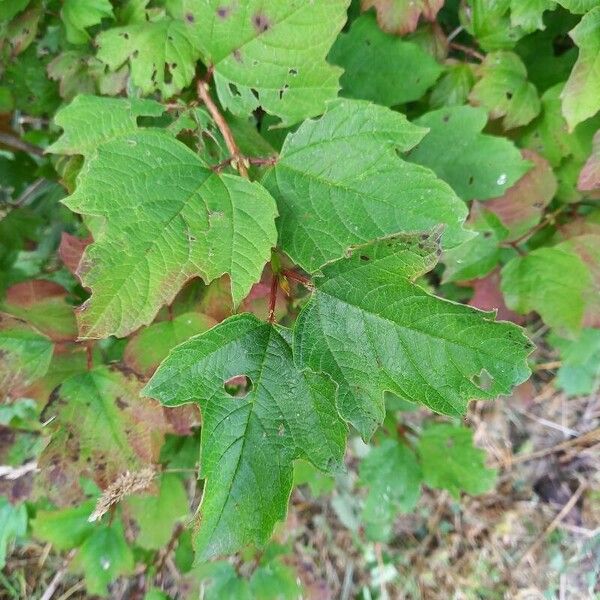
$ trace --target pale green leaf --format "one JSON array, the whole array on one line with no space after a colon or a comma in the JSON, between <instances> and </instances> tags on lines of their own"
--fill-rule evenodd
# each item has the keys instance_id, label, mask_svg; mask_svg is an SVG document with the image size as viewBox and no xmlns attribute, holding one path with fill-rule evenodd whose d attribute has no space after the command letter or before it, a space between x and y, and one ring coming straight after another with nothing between
<instances>
[{"instance_id":1,"label":"pale green leaf","mask_svg":"<svg viewBox=\"0 0 600 600\"><path fill-rule=\"evenodd\" d=\"M517 54L510 52L495 52L487 55L478 70L481 78L472 89L469 97L472 104L484 106L492 119L503 118L503 125L505 129L509 129L525 125L535 118L540 112L540 101L535 86L527 80L527 72L525 66Z\"/></svg>"},{"instance_id":2,"label":"pale green leaf","mask_svg":"<svg viewBox=\"0 0 600 600\"><path fill-rule=\"evenodd\" d=\"M135 565L133 554L124 536L122 525L118 522L109 527L103 526L99 527L86 540L80 548L73 562L74 567L83 571L87 590L90 595L108 596L108 584L116 580L118 576L132 573Z\"/></svg>"},{"instance_id":3,"label":"pale green leaf","mask_svg":"<svg viewBox=\"0 0 600 600\"><path fill-rule=\"evenodd\" d=\"M342 87L342 94L347 97L369 100L388 106L392 106L419 99L435 82L442 71L441 67L432 56L415 44L384 32L379 28L373 14L367 13L355 20L348 33L340 34L329 55L330 62L345 68L340 80Z\"/></svg>"},{"instance_id":4,"label":"pale green leaf","mask_svg":"<svg viewBox=\"0 0 600 600\"><path fill-rule=\"evenodd\" d=\"M489 52L499 50L512 48L525 32L519 27L511 27L510 12L510 7L513 0L469 0L462 3L460 15L462 24L468 32L474 36L481 48Z\"/></svg>"},{"instance_id":5,"label":"pale green leaf","mask_svg":"<svg viewBox=\"0 0 600 600\"><path fill-rule=\"evenodd\" d=\"M372 449L360 463L360 484L369 488L362 515L370 539L385 541L390 537L394 520L399 513L411 512L415 507L420 496L422 476L421 469L414 452L404 444L392 439L386 439L378 446Z\"/></svg>"},{"instance_id":6,"label":"pale green leaf","mask_svg":"<svg viewBox=\"0 0 600 600\"><path fill-rule=\"evenodd\" d=\"M600 387L600 329L583 329L578 339L572 340L551 336L549 340L551 344L559 350L561 362L556 379L556 386L565 391L567 395L572 396L596 393Z\"/></svg>"},{"instance_id":7,"label":"pale green leaf","mask_svg":"<svg viewBox=\"0 0 600 600\"><path fill-rule=\"evenodd\" d=\"M73 44L84 44L88 42L89 36L86 29L101 22L103 18L113 18L113 9L110 0L65 0L61 10L61 18L66 30L66 36L68 41Z\"/></svg>"},{"instance_id":8,"label":"pale green leaf","mask_svg":"<svg viewBox=\"0 0 600 600\"><path fill-rule=\"evenodd\" d=\"M78 271L83 284L92 290L92 296L78 311L80 338L101 338L110 335L124 336L153 320L162 305L171 302L184 283L193 276L200 276L207 282L227 273L231 276L231 289L234 305L238 305L258 279L276 241L276 203L261 185L230 174L220 175L207 168L200 158L186 146L164 131L152 128L131 130L136 113L146 108L133 106L133 114L126 115L129 105L124 99L112 120L108 111L120 101L112 100L99 111L96 127L85 138L76 132L76 127L98 104L98 100L83 96L63 112L61 122L65 127L65 141L60 140L50 149L55 152L88 152L85 163L78 176L76 191L63 201L71 209L92 218L89 224L95 242L87 248ZM105 140L91 150L92 140Z\"/></svg>"},{"instance_id":9,"label":"pale green leaf","mask_svg":"<svg viewBox=\"0 0 600 600\"><path fill-rule=\"evenodd\" d=\"M438 412L453 415L463 415L470 399L490 399L510 392L513 386L525 380L530 373L525 360L531 349L530 342L518 327L512 324L494 322L494 315L432 296L412 282L435 266L437 250L436 236L395 236L352 250L350 256L323 268L324 278L316 280L316 291L297 319L294 335L294 355L298 364L329 374L338 385L338 408L341 416L353 424L364 438L369 438L385 416L384 391L391 391L403 399L425 405Z\"/></svg>"},{"instance_id":10,"label":"pale green leaf","mask_svg":"<svg viewBox=\"0 0 600 600\"><path fill-rule=\"evenodd\" d=\"M555 0L511 0L511 25L514 27L521 27L523 31L530 32L537 30L542 30L545 28L543 20L544 11L553 10L556 6Z\"/></svg>"},{"instance_id":11,"label":"pale green leaf","mask_svg":"<svg viewBox=\"0 0 600 600\"><path fill-rule=\"evenodd\" d=\"M579 24L569 34L579 49L579 56L561 95L562 103L562 110L570 131L579 123L590 117L594 116L600 109L600 6L597 6L583 17Z\"/></svg>"},{"instance_id":12,"label":"pale green leaf","mask_svg":"<svg viewBox=\"0 0 600 600\"><path fill-rule=\"evenodd\" d=\"M473 435L471 429L443 424L432 424L424 430L419 439L418 446L418 451L423 471L424 483L430 487L448 490L454 498L458 499L462 491L475 495L484 493L492 489L495 483L497 474L495 469L489 469L485 467L485 452L473 446Z\"/></svg>"},{"instance_id":13,"label":"pale green leaf","mask_svg":"<svg viewBox=\"0 0 600 600\"><path fill-rule=\"evenodd\" d=\"M98 47L97 58L108 65L113 72L126 63L130 64L131 82L140 89L143 94L150 94L160 90L163 97L167 98L177 93L190 84L195 74L196 62L199 57L199 52L194 42L190 27L182 22L165 17L157 21L137 23L104 31L95 39Z\"/></svg>"},{"instance_id":14,"label":"pale green leaf","mask_svg":"<svg viewBox=\"0 0 600 600\"><path fill-rule=\"evenodd\" d=\"M160 549L168 543L176 523L182 520L187 516L189 511L187 493L180 479L176 475L167 473L162 475L157 495L144 494L129 497L126 502L132 516L136 522L139 532L136 537L136 544L146 549Z\"/></svg>"},{"instance_id":15,"label":"pale green leaf","mask_svg":"<svg viewBox=\"0 0 600 600\"><path fill-rule=\"evenodd\" d=\"M335 409L335 386L326 376L302 372L296 369L289 344L290 334L287 330L262 323L249 313L228 319L209 331L193 338L174 349L143 391L169 407L195 401L200 403L203 419L200 475L205 479L204 494L198 517L199 526L195 542L198 560L234 552L249 544L263 545L271 534L276 522L284 518L292 485L292 460L303 457L322 469L327 470L338 466L342 460L346 431ZM225 383L239 374L249 378L250 390L245 397L232 397L225 388Z\"/></svg>"},{"instance_id":16,"label":"pale green leaf","mask_svg":"<svg viewBox=\"0 0 600 600\"><path fill-rule=\"evenodd\" d=\"M9 544L13 543L16 538L25 536L27 532L27 510L25 504L16 506L10 503L4 496L0 496L0 569L4 569L6 565L6 558Z\"/></svg>"},{"instance_id":17,"label":"pale green leaf","mask_svg":"<svg viewBox=\"0 0 600 600\"><path fill-rule=\"evenodd\" d=\"M450 65L431 91L430 100L431 107L435 109L447 106L460 106L466 103L470 92L475 82L475 78L473 66L468 63L458 63Z\"/></svg>"},{"instance_id":18,"label":"pale green leaf","mask_svg":"<svg viewBox=\"0 0 600 600\"><path fill-rule=\"evenodd\" d=\"M249 0L227 3L220 0L208 0L197 2L187 0L184 4L184 17L193 29L196 42L202 50L203 60L214 68L214 79L221 104L233 113L247 115L260 106L267 112L281 118L283 126L291 125L305 118L317 115L324 111L326 101L335 97L339 88L340 69L327 64L325 57L346 19L346 10L349 0L272 0L267 3L262 0Z\"/></svg>"},{"instance_id":19,"label":"pale green leaf","mask_svg":"<svg viewBox=\"0 0 600 600\"><path fill-rule=\"evenodd\" d=\"M31 523L32 535L39 540L50 543L58 550L66 550L78 547L95 531L96 526L88 520L94 509L96 500L88 500L74 507L57 510L36 510L35 518Z\"/></svg>"},{"instance_id":20,"label":"pale green leaf","mask_svg":"<svg viewBox=\"0 0 600 600\"><path fill-rule=\"evenodd\" d=\"M416 125L428 128L429 132L425 137L408 156L408 160L430 168L442 179L451 185L457 194L464 200L478 199L483 200L500 196L520 179L529 169L531 165L521 157L519 150L507 139L481 133L487 121L484 109L465 106L447 108L427 113L414 121Z\"/></svg>"},{"instance_id":21,"label":"pale green leaf","mask_svg":"<svg viewBox=\"0 0 600 600\"><path fill-rule=\"evenodd\" d=\"M599 6L600 6L600 0L556 0L559 4L571 12L577 14L582 14L587 12Z\"/></svg>"},{"instance_id":22,"label":"pale green leaf","mask_svg":"<svg viewBox=\"0 0 600 600\"><path fill-rule=\"evenodd\" d=\"M421 231L441 224L445 224L444 242L447 247L453 247L471 236L461 228L467 212L466 207L446 183L438 179L429 169L403 161L398 156L397 151L407 151L422 139L425 130L409 123L403 115L363 101L342 100L332 105L329 111L320 119L305 122L296 132L287 137L276 165L264 178L263 183L276 199L280 215L278 223L281 247L294 261L308 271L315 272L324 264L342 256L350 246L392 233Z\"/></svg>"},{"instance_id":23,"label":"pale green leaf","mask_svg":"<svg viewBox=\"0 0 600 600\"><path fill-rule=\"evenodd\" d=\"M546 324L555 329L558 333L572 337L576 335L581 328L586 306L585 294L591 283L591 275L583 261L572 248L570 242L564 242L552 247L544 247L533 250L526 255L513 258L502 270L502 290L507 305L510 309L523 314L533 311L538 312Z\"/></svg>"}]
</instances>

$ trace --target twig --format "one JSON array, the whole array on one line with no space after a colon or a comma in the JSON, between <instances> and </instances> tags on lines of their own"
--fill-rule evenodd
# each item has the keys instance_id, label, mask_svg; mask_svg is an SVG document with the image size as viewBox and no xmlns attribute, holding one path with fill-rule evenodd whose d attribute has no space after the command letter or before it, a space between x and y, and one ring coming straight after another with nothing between
<instances>
[{"instance_id":1,"label":"twig","mask_svg":"<svg viewBox=\"0 0 600 600\"><path fill-rule=\"evenodd\" d=\"M497 462L491 466L498 468L506 467L536 459L542 458L550 454L556 453L576 445L583 445L589 442L597 443L600 442L600 427L568 440L562 442L551 447L538 450L528 454L513 456L507 464L502 462Z\"/></svg>"},{"instance_id":2,"label":"twig","mask_svg":"<svg viewBox=\"0 0 600 600\"><path fill-rule=\"evenodd\" d=\"M551 213L547 214L537 225L514 240L499 245L503 247L511 247L517 250L517 245L518 245L528 240L529 238L549 224L553 224L556 216L562 212L569 205L564 205Z\"/></svg>"},{"instance_id":3,"label":"twig","mask_svg":"<svg viewBox=\"0 0 600 600\"><path fill-rule=\"evenodd\" d=\"M40 147L20 139L20 138L11 134L0 132L0 143L12 149L29 153L40 157L44 156L44 149Z\"/></svg>"},{"instance_id":4,"label":"twig","mask_svg":"<svg viewBox=\"0 0 600 600\"><path fill-rule=\"evenodd\" d=\"M159 576L164 567L167 559L171 553L175 548L179 538L185 530L184 524L180 522L176 525L174 529L171 537L163 553L159 554L155 562L156 572Z\"/></svg>"},{"instance_id":5,"label":"twig","mask_svg":"<svg viewBox=\"0 0 600 600\"><path fill-rule=\"evenodd\" d=\"M459 43L451 41L448 46L453 49L458 50L482 62L485 60L485 56L481 53L469 47Z\"/></svg>"},{"instance_id":6,"label":"twig","mask_svg":"<svg viewBox=\"0 0 600 600\"><path fill-rule=\"evenodd\" d=\"M263 166L271 166L277 162L278 156L266 157L252 157L240 156L241 161L245 164L247 163L252 165ZM211 167L214 172L219 173L225 168L233 163L236 159L232 156Z\"/></svg>"},{"instance_id":7,"label":"twig","mask_svg":"<svg viewBox=\"0 0 600 600\"><path fill-rule=\"evenodd\" d=\"M544 371L542 370L551 371L561 367L562 363L561 361L549 361L551 362L541 363L535 366L535 370L538 371Z\"/></svg>"},{"instance_id":8,"label":"twig","mask_svg":"<svg viewBox=\"0 0 600 600\"><path fill-rule=\"evenodd\" d=\"M537 551L546 539L559 525L566 516L574 507L584 491L587 487L585 482L582 482L572 496L542 533L522 556L519 561L517 566L519 566Z\"/></svg>"},{"instance_id":9,"label":"twig","mask_svg":"<svg viewBox=\"0 0 600 600\"><path fill-rule=\"evenodd\" d=\"M197 87L197 92L198 96L206 106L214 121L223 136L227 147L232 157L231 162L243 177L248 178L248 173L244 158L241 153L227 122L210 96L207 83L203 81L199 81Z\"/></svg>"},{"instance_id":10,"label":"twig","mask_svg":"<svg viewBox=\"0 0 600 600\"><path fill-rule=\"evenodd\" d=\"M70 564L75 555L76 550L71 550L67 555L60 569L56 573L44 593L39 600L51 600L51 599L65 575Z\"/></svg>"}]
</instances>

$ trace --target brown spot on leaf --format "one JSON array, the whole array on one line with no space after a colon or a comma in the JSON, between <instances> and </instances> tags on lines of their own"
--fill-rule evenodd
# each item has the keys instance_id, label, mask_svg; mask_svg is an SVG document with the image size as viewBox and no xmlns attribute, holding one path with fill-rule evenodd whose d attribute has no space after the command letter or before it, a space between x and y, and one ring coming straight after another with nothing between
<instances>
[{"instance_id":1,"label":"brown spot on leaf","mask_svg":"<svg viewBox=\"0 0 600 600\"><path fill-rule=\"evenodd\" d=\"M217 8L216 13L219 18L223 19L227 19L229 16L231 11L230 7L225 6L221 6Z\"/></svg>"},{"instance_id":2,"label":"brown spot on leaf","mask_svg":"<svg viewBox=\"0 0 600 600\"><path fill-rule=\"evenodd\" d=\"M252 23L254 27L258 33L263 33L270 29L271 25L270 21L264 13L259 12L252 16Z\"/></svg>"}]
</instances>

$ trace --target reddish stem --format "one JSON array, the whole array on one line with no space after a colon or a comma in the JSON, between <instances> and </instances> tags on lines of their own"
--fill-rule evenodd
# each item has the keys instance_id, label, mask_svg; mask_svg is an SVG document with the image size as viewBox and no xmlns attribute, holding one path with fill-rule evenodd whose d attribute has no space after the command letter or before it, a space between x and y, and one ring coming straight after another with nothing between
<instances>
[{"instance_id":1,"label":"reddish stem","mask_svg":"<svg viewBox=\"0 0 600 600\"><path fill-rule=\"evenodd\" d=\"M467 55L471 56L482 62L485 60L485 55L469 47L459 43L455 42L450 42L449 45L450 48L460 51Z\"/></svg>"},{"instance_id":2,"label":"reddish stem","mask_svg":"<svg viewBox=\"0 0 600 600\"><path fill-rule=\"evenodd\" d=\"M85 345L86 349L86 350L87 371L92 370L93 366L93 342L88 341Z\"/></svg>"},{"instance_id":3,"label":"reddish stem","mask_svg":"<svg viewBox=\"0 0 600 600\"><path fill-rule=\"evenodd\" d=\"M273 273L270 290L269 303L269 307L268 322L272 324L275 320L275 312L277 296L278 284L278 277L276 273Z\"/></svg>"},{"instance_id":4,"label":"reddish stem","mask_svg":"<svg viewBox=\"0 0 600 600\"><path fill-rule=\"evenodd\" d=\"M314 286L311 280L307 277L296 272L296 271L289 269L282 269L282 274L289 279L297 282L301 284L305 287L313 290Z\"/></svg>"}]
</instances>

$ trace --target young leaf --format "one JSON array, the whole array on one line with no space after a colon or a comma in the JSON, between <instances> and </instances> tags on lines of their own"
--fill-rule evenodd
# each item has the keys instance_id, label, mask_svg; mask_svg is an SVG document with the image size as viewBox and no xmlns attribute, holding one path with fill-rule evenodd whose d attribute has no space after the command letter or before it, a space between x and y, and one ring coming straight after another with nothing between
<instances>
[{"instance_id":1,"label":"young leaf","mask_svg":"<svg viewBox=\"0 0 600 600\"><path fill-rule=\"evenodd\" d=\"M66 36L68 41L73 44L84 44L88 42L89 36L86 31L87 28L100 23L103 18L113 18L113 11L110 0L65 0L61 10L61 15L66 31Z\"/></svg>"},{"instance_id":2,"label":"young leaf","mask_svg":"<svg viewBox=\"0 0 600 600\"><path fill-rule=\"evenodd\" d=\"M481 47L488 52L513 48L518 39L523 36L524 32L520 27L511 27L509 10L513 0L469 0L462 3L460 15L462 25L470 34L474 36ZM523 2L527 0L519 0Z\"/></svg>"},{"instance_id":3,"label":"young leaf","mask_svg":"<svg viewBox=\"0 0 600 600\"><path fill-rule=\"evenodd\" d=\"M27 510L25 504L17 506L12 505L5 497L0 496L0 569L4 569L6 565L6 556L9 543L11 543L18 537L25 537L27 530Z\"/></svg>"},{"instance_id":4,"label":"young leaf","mask_svg":"<svg viewBox=\"0 0 600 600\"><path fill-rule=\"evenodd\" d=\"M199 526L195 542L198 561L236 551L249 544L263 545L267 540L276 522L284 517L292 484L292 460L303 457L325 471L338 466L343 456L346 431L335 409L335 386L326 376L298 371L293 362L288 330L262 323L249 313L228 319L209 331L186 342L173 350L142 392L170 406L196 401L200 403L203 419L201 459L201 474L205 479L204 494L198 517ZM249 381L250 390L243 398L231 396L225 387L229 379L243 374Z\"/></svg>"},{"instance_id":5,"label":"young leaf","mask_svg":"<svg viewBox=\"0 0 600 600\"><path fill-rule=\"evenodd\" d=\"M192 27L195 41L201 49L205 64L212 66L218 95L223 107L236 114L248 115L260 106L266 112L281 118L283 126L290 126L305 118L323 113L326 101L336 97L341 70L326 63L325 57L346 19L346 10L349 0L271 0L268 4L261 0L250 0L226 3L221 0L208 0L199 3L188 3L183 17Z\"/></svg>"},{"instance_id":6,"label":"young leaf","mask_svg":"<svg viewBox=\"0 0 600 600\"><path fill-rule=\"evenodd\" d=\"M448 490L455 499L459 499L461 491L475 495L487 492L494 486L496 479L496 470L485 468L485 452L473 446L473 435L471 429L443 424L433 424L425 429L419 439L418 451L423 471L424 483L430 487Z\"/></svg>"},{"instance_id":7,"label":"young leaf","mask_svg":"<svg viewBox=\"0 0 600 600\"><path fill-rule=\"evenodd\" d=\"M84 477L95 481L103 490L124 472L137 470L156 461L166 427L162 412L155 403L139 397L140 382L103 366L74 376L65 381L55 393L43 414L45 422L54 417L46 428L51 431L52 439L39 458L40 474L39 484L44 487L42 491L58 505L65 505L81 499L80 477Z\"/></svg>"},{"instance_id":8,"label":"young leaf","mask_svg":"<svg viewBox=\"0 0 600 600\"><path fill-rule=\"evenodd\" d=\"M490 200L481 205L481 209L490 211L499 217L501 221L508 230L507 240L517 239L539 223L546 208L552 200L557 190L557 181L549 162L532 150L522 150L522 157L534 167L504 193L501 197Z\"/></svg>"},{"instance_id":9,"label":"young leaf","mask_svg":"<svg viewBox=\"0 0 600 600\"><path fill-rule=\"evenodd\" d=\"M74 567L83 569L87 592L92 595L106 596L108 592L107 586L119 576L131 573L135 566L133 553L126 541L121 523L117 522L109 527L105 526L98 527L86 540L77 553L73 562Z\"/></svg>"},{"instance_id":10,"label":"young leaf","mask_svg":"<svg viewBox=\"0 0 600 600\"><path fill-rule=\"evenodd\" d=\"M185 518L189 512L187 493L181 481L175 474L162 474L158 495L152 495L146 494L133 496L127 499L126 503L131 515L136 522L139 532L136 538L136 544L146 549L159 549L166 545L171 537L176 522Z\"/></svg>"},{"instance_id":11,"label":"young leaf","mask_svg":"<svg viewBox=\"0 0 600 600\"><path fill-rule=\"evenodd\" d=\"M383 420L385 412L383 392L387 390L406 400L425 405L438 412L453 415L463 415L470 399L490 398L509 393L513 386L525 380L530 375L525 361L532 345L519 328L511 324L494 322L494 313L486 313L430 295L413 282L419 276L432 269L436 261L436 237L424 235L424 240L416 236L395 236L351 250L351 255L323 268L324 278L316 281L316 291L299 316L294 331L294 355L298 364L330 375L338 384L338 408L341 416L354 425L364 438L368 439Z\"/></svg>"},{"instance_id":12,"label":"young leaf","mask_svg":"<svg viewBox=\"0 0 600 600\"><path fill-rule=\"evenodd\" d=\"M562 110L571 132L577 124L594 115L600 110L600 74L597 69L600 59L600 5L590 11L584 15L581 21L569 34L579 49L579 56L561 95L562 103Z\"/></svg>"},{"instance_id":13,"label":"young leaf","mask_svg":"<svg viewBox=\"0 0 600 600\"><path fill-rule=\"evenodd\" d=\"M386 439L377 447L373 448L360 464L360 480L361 484L368 487L369 491L362 514L367 533L370 539L385 541L389 538L394 520L398 513L412 511L415 507L420 496L422 476L421 468L413 451L405 445L391 439Z\"/></svg>"},{"instance_id":14,"label":"young leaf","mask_svg":"<svg viewBox=\"0 0 600 600\"><path fill-rule=\"evenodd\" d=\"M488 54L479 68L481 78L474 86L469 96L472 104L484 106L493 120L503 117L503 125L505 129L509 129L525 125L535 118L540 113L540 101L535 86L527 81L527 69L517 54L510 52L498 52Z\"/></svg>"},{"instance_id":15,"label":"young leaf","mask_svg":"<svg viewBox=\"0 0 600 600\"><path fill-rule=\"evenodd\" d=\"M546 324L553 328L560 335L572 338L577 336L583 325L594 325L598 318L598 292L600 264L600 235L582 235L551 247L544 247L531 251L527 255L513 258L502 270L502 290L508 307L522 314L532 311L538 312Z\"/></svg>"},{"instance_id":16,"label":"young leaf","mask_svg":"<svg viewBox=\"0 0 600 600\"><path fill-rule=\"evenodd\" d=\"M500 196L520 179L529 169L531 165L522 158L517 148L507 139L481 133L487 122L487 117L483 109L465 106L442 109L427 113L414 121L416 125L429 128L429 132L422 141L410 153L407 160L429 167L442 179L450 184L459 196L464 200L478 199L482 200Z\"/></svg>"},{"instance_id":17,"label":"young leaf","mask_svg":"<svg viewBox=\"0 0 600 600\"><path fill-rule=\"evenodd\" d=\"M400 35L406 34L412 32L416 29L421 16L429 21L434 21L445 0L361 0L361 7L363 11L367 10L374 7L376 11L378 24L385 32Z\"/></svg>"},{"instance_id":18,"label":"young leaf","mask_svg":"<svg viewBox=\"0 0 600 600\"><path fill-rule=\"evenodd\" d=\"M189 26L184 22L166 17L156 21L146 21L104 31L95 39L98 47L97 58L106 64L114 72L128 62L130 66L131 80L145 95L160 91L163 97L168 98L179 92L190 84L195 74L195 64L200 55Z\"/></svg>"},{"instance_id":19,"label":"young leaf","mask_svg":"<svg viewBox=\"0 0 600 600\"><path fill-rule=\"evenodd\" d=\"M560 352L561 365L557 373L556 384L570 396L593 394L600 388L600 329L583 329L578 339L574 340L569 340L552 335L549 340Z\"/></svg>"},{"instance_id":20,"label":"young leaf","mask_svg":"<svg viewBox=\"0 0 600 600\"><path fill-rule=\"evenodd\" d=\"M435 109L447 106L460 106L466 103L470 92L475 82L474 70L472 65L468 63L458 63L456 64L449 64L446 71L433 88L429 99L431 107Z\"/></svg>"},{"instance_id":21,"label":"young leaf","mask_svg":"<svg viewBox=\"0 0 600 600\"><path fill-rule=\"evenodd\" d=\"M555 0L511 0L511 25L521 29L526 32L530 32L544 29L543 15L546 10L552 10L556 7Z\"/></svg>"},{"instance_id":22,"label":"young leaf","mask_svg":"<svg viewBox=\"0 0 600 600\"><path fill-rule=\"evenodd\" d=\"M556 0L559 4L571 12L577 14L583 14L587 12L600 5L599 0Z\"/></svg>"},{"instance_id":23,"label":"young leaf","mask_svg":"<svg viewBox=\"0 0 600 600\"><path fill-rule=\"evenodd\" d=\"M362 101L343 100L334 104L321 119L303 123L297 131L287 137L276 165L263 179L263 183L276 199L280 215L278 223L281 247L294 262L310 272L316 271L327 262L341 257L350 246L393 233L422 231L442 223L446 225L444 240L446 247L453 247L471 236L461 228L467 213L466 207L447 185L427 169L398 159L397 151L407 151L422 139L424 130L409 123L402 114Z\"/></svg>"},{"instance_id":24,"label":"young leaf","mask_svg":"<svg viewBox=\"0 0 600 600\"><path fill-rule=\"evenodd\" d=\"M231 274L231 287L234 306L238 305L258 279L276 241L275 202L261 185L232 175L219 175L208 169L194 152L165 132L155 129L130 130L132 117L125 119L117 112L118 130L107 112L115 101L103 108L102 117L90 136L83 139L72 130L97 102L82 99L62 118L67 121L65 139L52 146L52 151L89 149L90 140L111 138L90 152L78 177L77 190L63 202L72 210L94 218L89 223L95 242L86 249L79 271L83 284L92 290L92 296L77 313L81 338L101 338L110 335L125 336L140 326L151 322L162 305L171 302L186 280L198 275L209 281L227 273Z\"/></svg>"},{"instance_id":25,"label":"young leaf","mask_svg":"<svg viewBox=\"0 0 600 600\"><path fill-rule=\"evenodd\" d=\"M416 44L386 33L379 28L373 14L369 13L363 15L354 21L348 33L340 35L333 46L328 58L331 62L344 68L344 72L341 77L342 93L346 97L369 100L387 106L393 106L419 99L435 82L442 70L439 64L426 52Z\"/></svg>"},{"instance_id":26,"label":"young leaf","mask_svg":"<svg viewBox=\"0 0 600 600\"><path fill-rule=\"evenodd\" d=\"M155 323L137 332L130 339L125 349L124 361L127 366L143 376L149 377L168 354L171 349L194 335L204 332L216 323L213 319L200 313L189 312L178 316L171 320Z\"/></svg>"},{"instance_id":27,"label":"young leaf","mask_svg":"<svg viewBox=\"0 0 600 600\"><path fill-rule=\"evenodd\" d=\"M53 343L46 337L19 319L0 313L0 397L3 401L15 396L36 380L44 376L49 367L53 352Z\"/></svg>"},{"instance_id":28,"label":"young leaf","mask_svg":"<svg viewBox=\"0 0 600 600\"><path fill-rule=\"evenodd\" d=\"M57 550L66 550L78 547L95 531L96 525L91 523L88 519L95 507L95 500L88 500L74 507L57 510L38 510L34 519L31 523L33 536L40 540L51 543Z\"/></svg>"}]
</instances>

